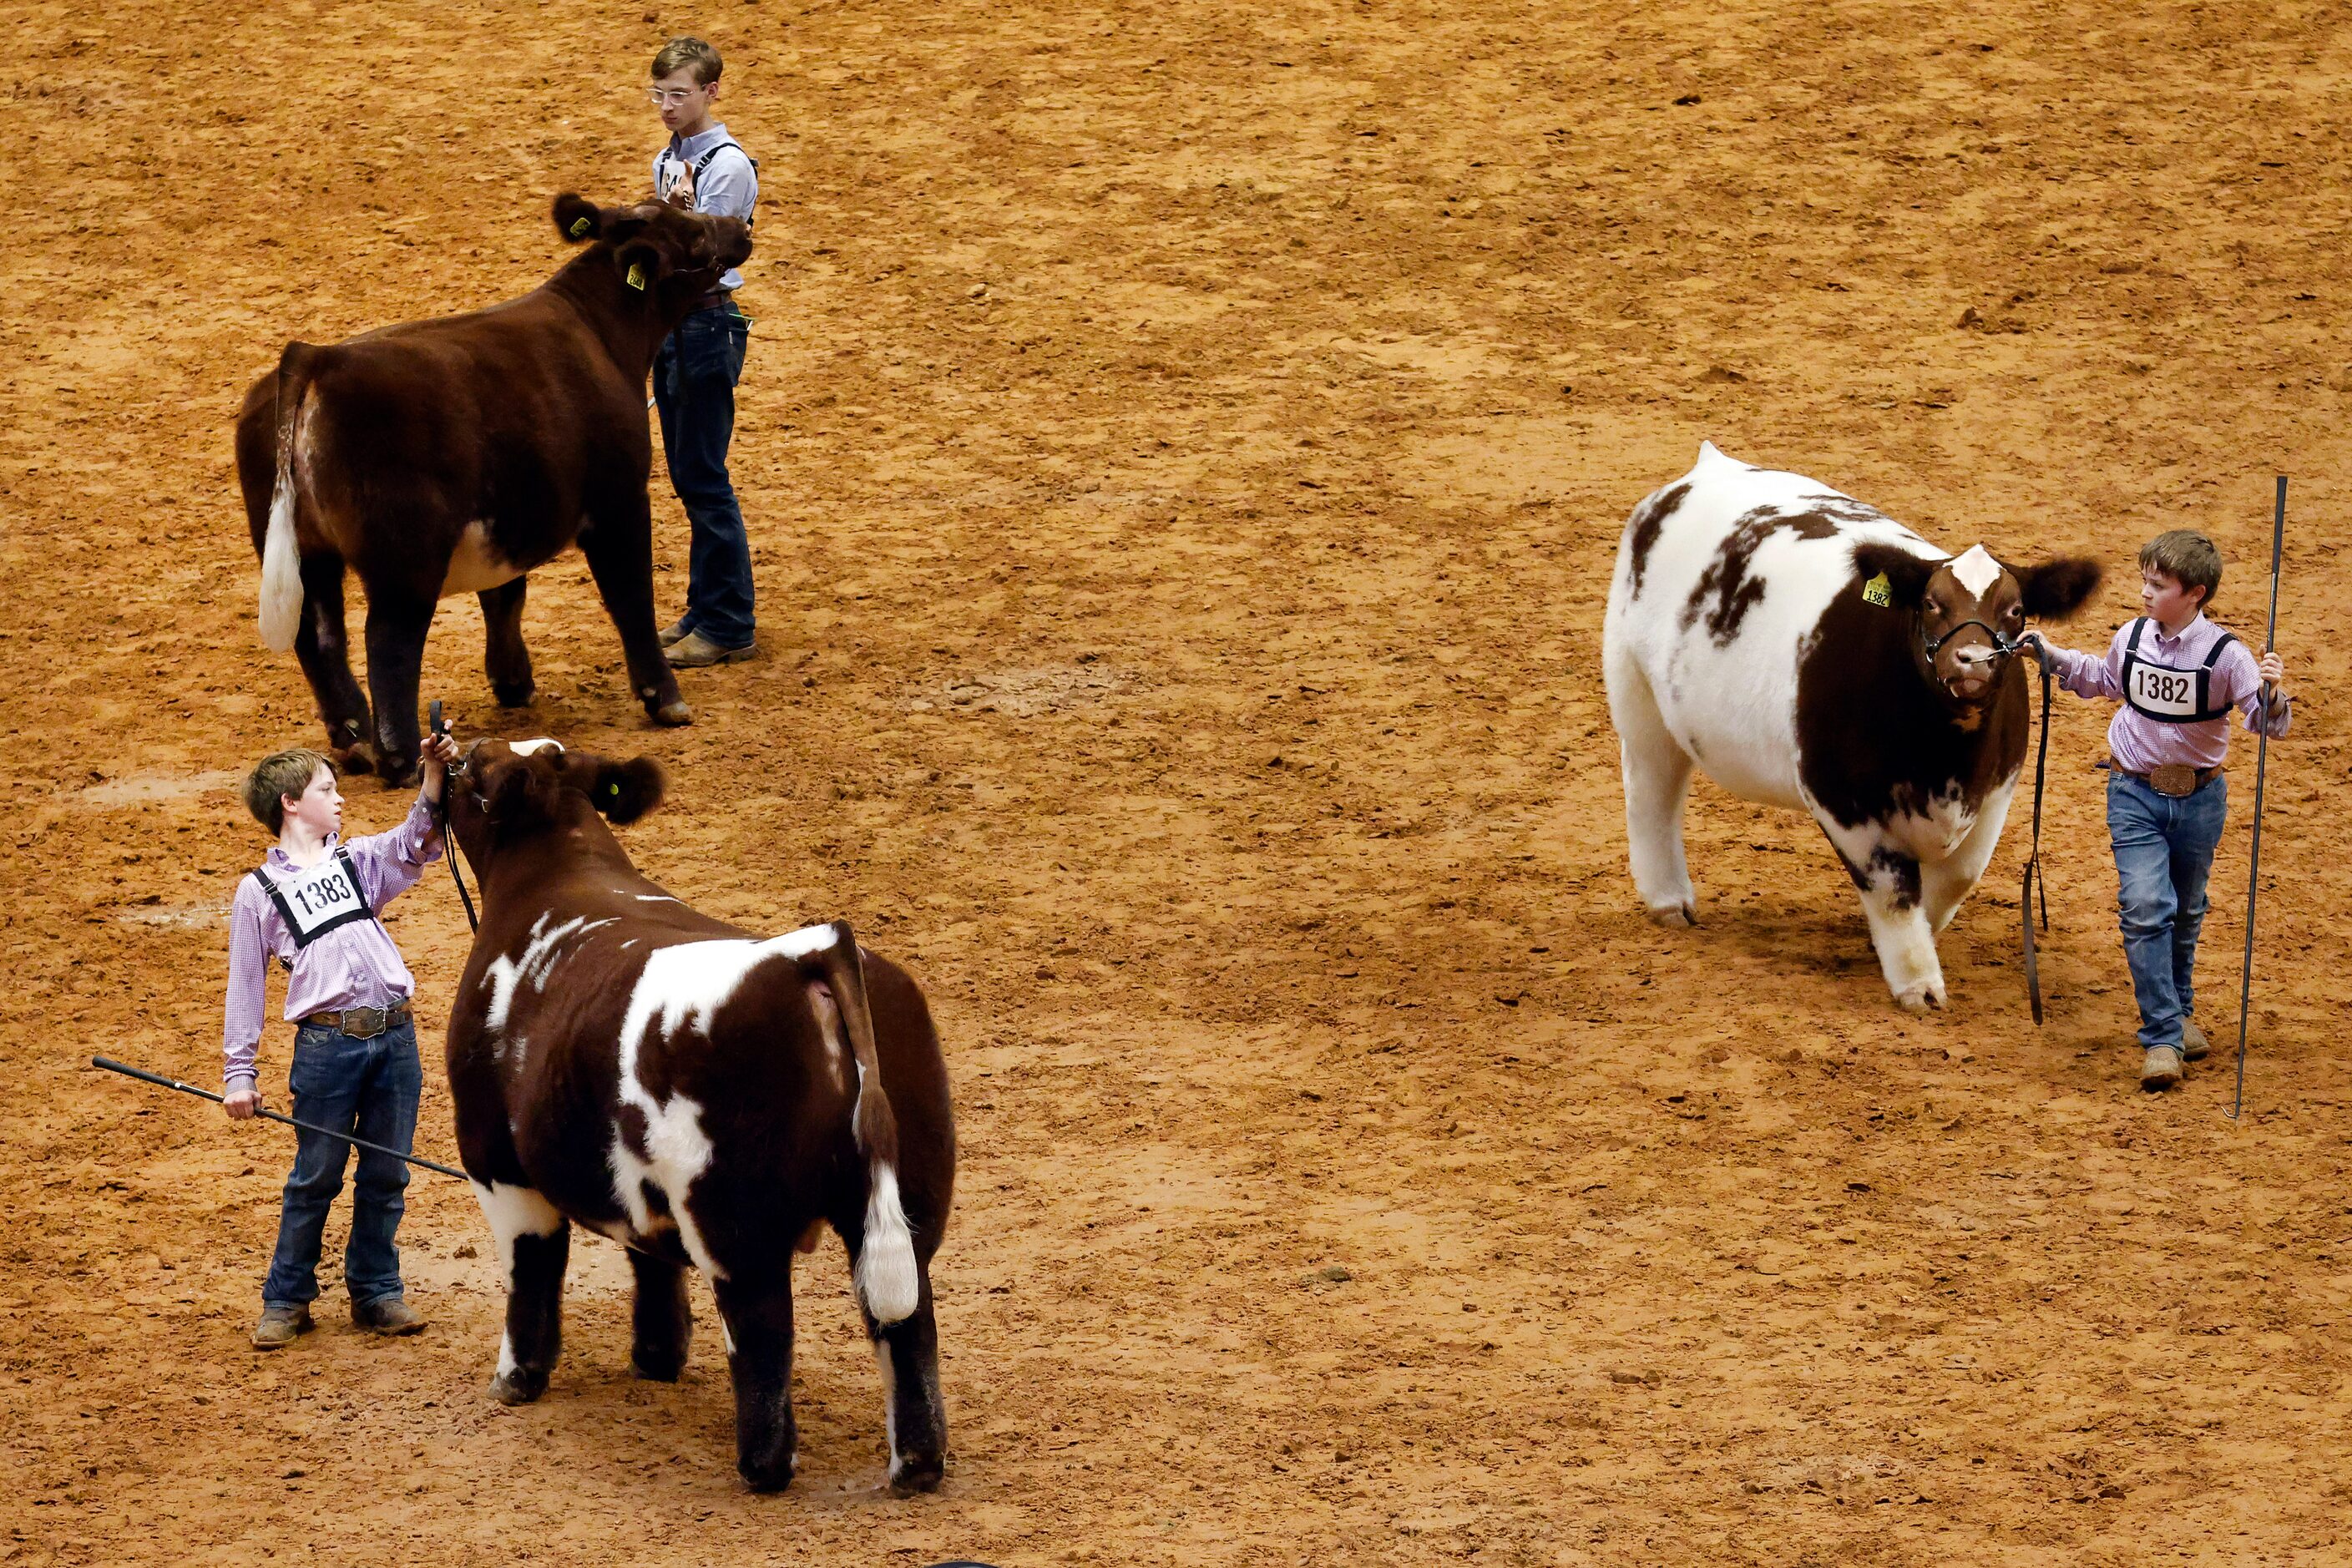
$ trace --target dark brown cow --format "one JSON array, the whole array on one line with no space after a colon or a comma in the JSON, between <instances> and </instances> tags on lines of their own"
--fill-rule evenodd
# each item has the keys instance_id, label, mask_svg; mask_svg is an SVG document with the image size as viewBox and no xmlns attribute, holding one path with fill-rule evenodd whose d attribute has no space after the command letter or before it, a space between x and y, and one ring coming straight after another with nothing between
<instances>
[{"instance_id":1,"label":"dark brown cow","mask_svg":"<svg viewBox=\"0 0 2352 1568\"><path fill-rule=\"evenodd\" d=\"M925 998L903 968L859 947L842 922L762 939L699 914L639 874L599 815L626 824L657 803L664 785L656 765L566 753L552 742L478 743L450 783L451 829L481 879L482 920L448 1026L447 1061L460 1154L494 1234L510 1292L492 1395L510 1405L538 1398L557 1359L569 1225L576 1220L625 1244L635 1277L633 1363L640 1377L673 1381L686 1360L690 1325L683 1270L698 1267L713 1284L735 1390L739 1470L755 1490L782 1489L793 1476L792 1260L829 1225L844 1243L884 1377L893 1489L928 1491L942 1478L946 1441L929 1267L949 1220L955 1142L945 1067Z\"/></svg>"},{"instance_id":2,"label":"dark brown cow","mask_svg":"<svg viewBox=\"0 0 2352 1568\"><path fill-rule=\"evenodd\" d=\"M750 256L749 229L739 220L694 215L660 204L604 209L569 193L553 203L558 231L588 247L535 291L472 314L389 327L326 347L294 342L247 394L235 446L252 542L261 559L260 629L271 649L297 651L335 752L350 770L373 765L395 783L414 777L418 749L417 688L423 646L439 598L477 593L488 625L486 670L500 704L528 705L535 686L520 625L528 573L578 541L623 643L632 688L655 721L681 725L692 718L656 641L651 581L646 381L658 345L726 270ZM358 571L367 595L366 649L374 721L350 668L342 596L345 566Z\"/></svg>"}]
</instances>

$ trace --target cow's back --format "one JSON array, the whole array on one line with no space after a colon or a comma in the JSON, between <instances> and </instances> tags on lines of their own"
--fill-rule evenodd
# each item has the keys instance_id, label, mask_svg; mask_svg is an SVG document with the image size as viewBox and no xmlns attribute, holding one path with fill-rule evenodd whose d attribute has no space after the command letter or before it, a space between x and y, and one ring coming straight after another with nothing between
<instances>
[{"instance_id":1,"label":"cow's back","mask_svg":"<svg viewBox=\"0 0 2352 1568\"><path fill-rule=\"evenodd\" d=\"M858 1073L838 1026L821 1017L792 936L761 938L703 918L672 899L627 886L563 901L522 932L478 948L452 1014L449 1066L462 1147L479 1140L510 1152L524 1180L563 1211L608 1233L659 1247L684 1240L685 1260L730 1271L757 1256L781 1259L807 1219L830 1218L822 1197L830 1174L857 1165L852 1126ZM902 1131L902 1184L909 1219L936 1237L951 1201L953 1134L945 1068L929 1011L912 980L887 960L868 952L866 966L879 1068ZM664 1215L681 1215L691 1191L696 1207L734 1215L724 1235L682 1235Z\"/></svg>"},{"instance_id":2,"label":"cow's back","mask_svg":"<svg viewBox=\"0 0 2352 1568\"><path fill-rule=\"evenodd\" d=\"M441 571L467 523L485 525L500 559L523 571L546 561L569 543L596 493L643 491L652 449L639 389L621 369L577 309L558 291L548 288L483 310L389 326L308 350L292 426L305 548L328 545L369 575L436 597L445 589ZM256 380L240 414L236 440L240 478L257 546L274 479L280 379L273 370ZM401 527L388 533L369 525L377 511L398 517Z\"/></svg>"},{"instance_id":3,"label":"cow's back","mask_svg":"<svg viewBox=\"0 0 2352 1568\"><path fill-rule=\"evenodd\" d=\"M1603 631L1612 682L1639 675L1672 735L1717 784L1743 798L1802 807L1795 701L1800 661L1831 602L1853 582L1853 547L1867 540L1892 543L1933 559L1943 555L1906 528L1872 508L1805 476L1743 465L1706 444L1691 471L1644 500L1629 520L1621 542Z\"/></svg>"}]
</instances>

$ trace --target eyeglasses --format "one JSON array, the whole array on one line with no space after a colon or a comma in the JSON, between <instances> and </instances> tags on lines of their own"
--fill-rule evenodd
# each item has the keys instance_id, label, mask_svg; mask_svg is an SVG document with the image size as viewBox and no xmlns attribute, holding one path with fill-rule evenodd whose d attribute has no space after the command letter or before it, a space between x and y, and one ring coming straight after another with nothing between
<instances>
[{"instance_id":1,"label":"eyeglasses","mask_svg":"<svg viewBox=\"0 0 2352 1568\"><path fill-rule=\"evenodd\" d=\"M707 88L665 89L651 87L647 90L647 100L656 107L680 107L692 98L707 91Z\"/></svg>"}]
</instances>

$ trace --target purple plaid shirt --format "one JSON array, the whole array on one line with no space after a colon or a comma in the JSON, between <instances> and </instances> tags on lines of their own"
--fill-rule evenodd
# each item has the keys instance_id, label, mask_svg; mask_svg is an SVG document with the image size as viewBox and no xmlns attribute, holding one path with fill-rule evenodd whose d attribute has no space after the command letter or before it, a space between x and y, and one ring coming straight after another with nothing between
<instances>
[{"instance_id":1,"label":"purple plaid shirt","mask_svg":"<svg viewBox=\"0 0 2352 1568\"><path fill-rule=\"evenodd\" d=\"M2226 716L2195 723L2170 723L2147 718L2126 702L2115 711L2107 737L2116 767L2142 774L2163 763L2182 763L2203 770L2221 764L2230 741ZM2237 707L2244 712L2244 727L2277 738L2288 732L2292 706L2284 700L2268 716L2263 714L2257 655L2241 638L2221 653L2213 668L2209 700L2214 708ZM2116 631L2105 657L2059 647L2044 639L2057 680L2069 691L2085 698L2123 699L2124 657L2131 622ZM2200 667L2223 630L2199 614L2174 637L2165 637L2151 617L2139 643L2141 655L2177 669Z\"/></svg>"},{"instance_id":2,"label":"purple plaid shirt","mask_svg":"<svg viewBox=\"0 0 2352 1568\"><path fill-rule=\"evenodd\" d=\"M384 1006L413 994L413 977L379 920L357 920L322 933L306 948L298 948L275 902L249 873L239 882L233 907L224 1037L226 1093L256 1088L255 1056L266 1010L266 973L271 956L290 971L283 1016L290 1023L318 1011ZM377 911L411 886L443 852L429 805L421 792L406 818L389 831L341 844L335 837L327 841L327 854L347 849L370 907ZM273 876L293 877L302 869L279 847L273 847L263 865Z\"/></svg>"}]
</instances>

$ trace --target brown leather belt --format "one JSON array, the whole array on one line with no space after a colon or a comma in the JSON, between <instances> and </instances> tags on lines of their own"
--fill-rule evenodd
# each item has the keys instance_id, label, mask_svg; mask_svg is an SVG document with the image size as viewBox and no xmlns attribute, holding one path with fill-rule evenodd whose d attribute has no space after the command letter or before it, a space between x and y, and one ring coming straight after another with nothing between
<instances>
[{"instance_id":1,"label":"brown leather belt","mask_svg":"<svg viewBox=\"0 0 2352 1568\"><path fill-rule=\"evenodd\" d=\"M2134 772L2117 767L2114 771L2138 781L2168 798L2186 798L2225 770L2222 765L2199 770L2185 764L2172 763L2161 765L2146 773Z\"/></svg>"},{"instance_id":2,"label":"brown leather belt","mask_svg":"<svg viewBox=\"0 0 2352 1568\"><path fill-rule=\"evenodd\" d=\"M697 299L689 307L689 314L708 309L727 306L731 300L732 295L730 290L722 289L713 290Z\"/></svg>"},{"instance_id":3,"label":"brown leather belt","mask_svg":"<svg viewBox=\"0 0 2352 1568\"><path fill-rule=\"evenodd\" d=\"M373 1038L394 1025L409 1019L413 1014L410 999L403 999L383 1008L357 1008L336 1011L329 1010L313 1013L299 1020L301 1024L327 1027L357 1038Z\"/></svg>"}]
</instances>

